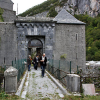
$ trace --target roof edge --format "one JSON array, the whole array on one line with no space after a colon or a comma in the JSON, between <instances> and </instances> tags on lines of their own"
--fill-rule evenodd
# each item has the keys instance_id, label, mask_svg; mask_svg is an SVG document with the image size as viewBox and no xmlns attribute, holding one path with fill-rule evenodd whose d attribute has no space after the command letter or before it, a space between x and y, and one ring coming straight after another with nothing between
<instances>
[{"instance_id":1,"label":"roof edge","mask_svg":"<svg viewBox=\"0 0 100 100\"><path fill-rule=\"evenodd\" d=\"M86 23L65 23L61 22L63 23L57 22L55 23L60 24L64 24L75 25L86 25Z\"/></svg>"}]
</instances>

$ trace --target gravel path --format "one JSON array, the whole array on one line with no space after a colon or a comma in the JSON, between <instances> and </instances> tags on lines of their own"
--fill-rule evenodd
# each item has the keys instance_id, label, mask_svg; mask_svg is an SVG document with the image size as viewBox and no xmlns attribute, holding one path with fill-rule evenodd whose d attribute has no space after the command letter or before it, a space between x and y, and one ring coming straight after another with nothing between
<instances>
[{"instance_id":1,"label":"gravel path","mask_svg":"<svg viewBox=\"0 0 100 100\"><path fill-rule=\"evenodd\" d=\"M23 89L23 91L21 97L27 100L61 100L61 99L63 96L62 92L52 81L46 73L45 74L45 75L42 79L41 74L41 70L39 67L36 71L33 67L31 67L31 71L28 72L27 81L26 79L25 85Z\"/></svg>"}]
</instances>

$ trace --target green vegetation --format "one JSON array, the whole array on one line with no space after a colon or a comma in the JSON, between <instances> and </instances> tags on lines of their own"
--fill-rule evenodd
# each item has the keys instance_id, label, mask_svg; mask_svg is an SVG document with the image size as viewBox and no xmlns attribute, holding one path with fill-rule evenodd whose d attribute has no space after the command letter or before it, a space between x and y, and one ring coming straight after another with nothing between
<instances>
[{"instance_id":1,"label":"green vegetation","mask_svg":"<svg viewBox=\"0 0 100 100\"><path fill-rule=\"evenodd\" d=\"M5 70L6 69L1 67L3 66L0 66L0 73L2 73L3 74Z\"/></svg>"},{"instance_id":2,"label":"green vegetation","mask_svg":"<svg viewBox=\"0 0 100 100\"><path fill-rule=\"evenodd\" d=\"M0 94L0 100L23 100L21 98L15 95L10 95L6 94L3 90Z\"/></svg>"},{"instance_id":3,"label":"green vegetation","mask_svg":"<svg viewBox=\"0 0 100 100\"><path fill-rule=\"evenodd\" d=\"M3 14L3 10L4 9L0 8L0 22L3 22L4 21L2 15Z\"/></svg>"},{"instance_id":4,"label":"green vegetation","mask_svg":"<svg viewBox=\"0 0 100 100\"><path fill-rule=\"evenodd\" d=\"M61 7L65 6L63 5L69 0L61 0L61 2L59 2L59 6Z\"/></svg>"},{"instance_id":5,"label":"green vegetation","mask_svg":"<svg viewBox=\"0 0 100 100\"><path fill-rule=\"evenodd\" d=\"M56 16L57 12L55 10L56 5L57 6L61 6L63 2L63 5L66 0L62 0L61 2L58 0L48 0L44 2L43 3L33 7L29 9L21 14L18 15L23 17L27 16L31 16L35 15L39 13L41 13L45 11L49 11L50 12L46 15L49 17L53 17Z\"/></svg>"},{"instance_id":6,"label":"green vegetation","mask_svg":"<svg viewBox=\"0 0 100 100\"><path fill-rule=\"evenodd\" d=\"M54 7L50 9L48 15L47 13L47 17L54 17L59 13L56 12Z\"/></svg>"},{"instance_id":7,"label":"green vegetation","mask_svg":"<svg viewBox=\"0 0 100 100\"><path fill-rule=\"evenodd\" d=\"M36 73L34 71L32 74L32 78L35 78Z\"/></svg>"},{"instance_id":8,"label":"green vegetation","mask_svg":"<svg viewBox=\"0 0 100 100\"><path fill-rule=\"evenodd\" d=\"M60 56L60 59L66 59L67 55L68 54L64 54Z\"/></svg>"},{"instance_id":9,"label":"green vegetation","mask_svg":"<svg viewBox=\"0 0 100 100\"><path fill-rule=\"evenodd\" d=\"M100 100L100 96L79 96L81 97L77 96L70 96L66 95L62 100Z\"/></svg>"}]
</instances>

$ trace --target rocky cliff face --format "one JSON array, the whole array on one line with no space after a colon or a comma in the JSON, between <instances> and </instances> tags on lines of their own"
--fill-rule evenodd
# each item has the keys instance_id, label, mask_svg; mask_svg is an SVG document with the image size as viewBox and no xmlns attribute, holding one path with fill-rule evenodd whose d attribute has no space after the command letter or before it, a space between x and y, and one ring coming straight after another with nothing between
<instances>
[{"instance_id":1,"label":"rocky cliff face","mask_svg":"<svg viewBox=\"0 0 100 100\"><path fill-rule=\"evenodd\" d=\"M75 14L87 14L92 17L93 17L97 16L100 12L100 0L67 0L67 1L64 5L65 9L69 11L70 13ZM59 9L57 9L58 7L55 9L59 11L60 7Z\"/></svg>"},{"instance_id":2,"label":"rocky cliff face","mask_svg":"<svg viewBox=\"0 0 100 100\"><path fill-rule=\"evenodd\" d=\"M76 14L87 14L92 17L93 17L97 16L100 12L100 0L69 0L63 1L65 0L60 0L60 2L64 1L65 2L63 6L64 7L57 6L56 8L55 6L55 10L58 12L63 8L64 8L73 15ZM48 11L44 12L43 12L39 14L38 14L34 16L44 16L42 17L46 16Z\"/></svg>"}]
</instances>

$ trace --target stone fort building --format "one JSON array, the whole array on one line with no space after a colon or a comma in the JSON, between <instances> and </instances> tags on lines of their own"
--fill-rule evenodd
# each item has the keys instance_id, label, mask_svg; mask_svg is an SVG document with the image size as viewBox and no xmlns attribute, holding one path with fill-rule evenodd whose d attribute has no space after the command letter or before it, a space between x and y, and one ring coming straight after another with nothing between
<instances>
[{"instance_id":1,"label":"stone fort building","mask_svg":"<svg viewBox=\"0 0 100 100\"><path fill-rule=\"evenodd\" d=\"M17 12L13 11L13 4L11 0L0 0L0 8L4 8L3 13L4 22L0 22L0 66L6 65L8 66L12 64L12 60L25 59L27 59L28 54L32 54L31 53L32 48L35 48L37 53L41 54L45 52L48 59L60 59L61 55L65 54L67 55L66 60L68 61L72 61L72 67L79 66L83 68L85 67L86 56L85 43L85 23L84 23L80 21L75 18L64 9L61 10L55 18L48 18L40 17L42 18L36 17L16 17L16 13Z\"/></svg>"}]
</instances>

